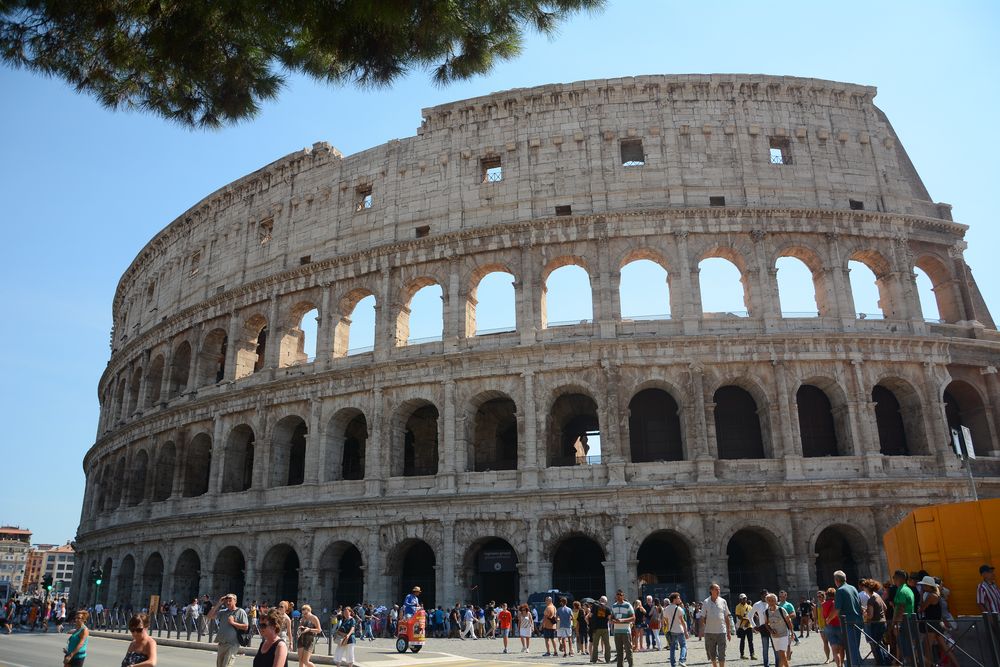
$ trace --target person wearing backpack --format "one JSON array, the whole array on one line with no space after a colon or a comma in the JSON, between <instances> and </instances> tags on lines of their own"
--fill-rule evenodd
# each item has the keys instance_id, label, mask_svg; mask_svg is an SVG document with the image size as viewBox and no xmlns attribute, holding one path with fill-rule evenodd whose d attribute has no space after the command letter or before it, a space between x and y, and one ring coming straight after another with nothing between
<instances>
[{"instance_id":1,"label":"person wearing backpack","mask_svg":"<svg viewBox=\"0 0 1000 667\"><path fill-rule=\"evenodd\" d=\"M791 645L791 638L794 632L793 624L790 617L783 607L778 605L778 597L773 593L767 595L766 599L768 606L765 612L765 630L768 634L776 656L776 667L788 667L788 656Z\"/></svg>"}]
</instances>

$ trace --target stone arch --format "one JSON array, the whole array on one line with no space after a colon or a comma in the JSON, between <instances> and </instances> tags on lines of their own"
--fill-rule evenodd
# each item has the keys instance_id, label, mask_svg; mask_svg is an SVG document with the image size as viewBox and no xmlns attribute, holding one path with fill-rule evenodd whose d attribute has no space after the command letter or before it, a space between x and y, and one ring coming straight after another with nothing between
<instances>
[{"instance_id":1,"label":"stone arch","mask_svg":"<svg viewBox=\"0 0 1000 667\"><path fill-rule=\"evenodd\" d=\"M279 367L287 367L303 364L309 361L309 351L313 352L315 357L316 341L309 341L303 326L304 320L311 312L316 311L315 317L317 321L323 316L316 304L309 300L299 300L289 308L284 326L280 330L280 337L277 342L279 346Z\"/></svg>"},{"instance_id":2,"label":"stone arch","mask_svg":"<svg viewBox=\"0 0 1000 667\"><path fill-rule=\"evenodd\" d=\"M364 480L366 451L369 434L369 426L364 411L354 407L346 407L337 411L328 422L326 433L326 469L323 476L324 481L346 480Z\"/></svg>"},{"instance_id":3,"label":"stone arch","mask_svg":"<svg viewBox=\"0 0 1000 667\"><path fill-rule=\"evenodd\" d=\"M335 358L345 357L352 351L366 346L360 346L356 344L356 340L367 332L356 331L352 334L353 321L357 310L366 299L371 299L374 310L378 312L377 298L372 290L365 287L357 287L350 290L341 297L338 303L338 310L339 318L334 326L334 335L333 354ZM373 318L373 325L370 332L371 341L374 341L377 324L376 318Z\"/></svg>"},{"instance_id":4,"label":"stone arch","mask_svg":"<svg viewBox=\"0 0 1000 667\"><path fill-rule=\"evenodd\" d=\"M518 466L519 436L519 428L516 403L508 394L498 391L487 391L476 395L472 400L470 414L472 422L471 435L469 439L467 458L469 470L480 472L490 470L516 470Z\"/></svg>"},{"instance_id":5,"label":"stone arch","mask_svg":"<svg viewBox=\"0 0 1000 667\"><path fill-rule=\"evenodd\" d=\"M109 556L105 560L102 566L103 579L100 586L98 587L97 596L100 602L105 606L109 606L110 602L110 584L113 573L113 569L114 563L113 559Z\"/></svg>"},{"instance_id":6,"label":"stone arch","mask_svg":"<svg viewBox=\"0 0 1000 667\"><path fill-rule=\"evenodd\" d=\"M584 465L589 463L588 457L594 443L589 442L596 436L599 443L601 429L600 408L598 402L588 390L577 386L564 386L555 390L548 410L547 427L547 467L560 466Z\"/></svg>"},{"instance_id":7,"label":"stone arch","mask_svg":"<svg viewBox=\"0 0 1000 667\"><path fill-rule=\"evenodd\" d=\"M212 598L216 599L223 594L232 593L236 595L239 604L244 606L248 603L244 599L246 570L247 564L243 551L237 546L230 545L221 549L216 556L212 570L212 575L215 589L212 594Z\"/></svg>"},{"instance_id":8,"label":"stone arch","mask_svg":"<svg viewBox=\"0 0 1000 667\"><path fill-rule=\"evenodd\" d=\"M246 491L252 487L256 445L254 429L246 423L234 426L226 440L222 486L222 493Z\"/></svg>"},{"instance_id":9,"label":"stone arch","mask_svg":"<svg viewBox=\"0 0 1000 667\"><path fill-rule=\"evenodd\" d=\"M753 316L751 285L748 277L747 266L744 253L732 246L715 245L706 249L697 256L699 301L702 307L702 316L709 318L723 316ZM723 260L733 266L739 274L740 290L742 295L743 313L738 309L731 309L727 303L719 303L721 310L713 310L712 300L708 300L707 306L705 296L705 283L714 281L706 280L702 273L712 278L716 270L713 266L703 264L708 260ZM723 271L726 267L720 265L719 272Z\"/></svg>"},{"instance_id":10,"label":"stone arch","mask_svg":"<svg viewBox=\"0 0 1000 667\"><path fill-rule=\"evenodd\" d=\"M573 311L568 319L559 323L564 324L574 324L588 322L593 320L593 306L594 278L586 260L577 255L563 255L549 261L544 267L540 275L539 314L542 329L556 326L556 322L550 322L548 302L548 294L550 286L549 281L553 274L568 267L575 267L583 271L586 276L586 282L589 288L589 313L585 310ZM578 280L584 280L581 275Z\"/></svg>"},{"instance_id":11,"label":"stone arch","mask_svg":"<svg viewBox=\"0 0 1000 667\"><path fill-rule=\"evenodd\" d=\"M660 592L653 597L666 597L670 592L677 591L681 593L683 599L690 600L695 591L694 572L694 550L689 539L680 533L670 529L661 529L648 534L643 540L636 551L636 580L642 584L650 585Z\"/></svg>"},{"instance_id":12,"label":"stone arch","mask_svg":"<svg viewBox=\"0 0 1000 667\"><path fill-rule=\"evenodd\" d=\"M552 587L561 591L571 592L576 600L587 596L597 598L607 593L604 563L606 559L606 552L599 542L584 533L574 531L560 537L552 547Z\"/></svg>"},{"instance_id":13,"label":"stone arch","mask_svg":"<svg viewBox=\"0 0 1000 667\"><path fill-rule=\"evenodd\" d=\"M465 304L464 336L469 337L517 330L517 301L516 288L517 278L515 273L507 264L494 262L476 267L469 277ZM510 279L509 304L503 302L488 300L485 305L491 317L495 317L498 309L509 310L502 326L494 327L481 327L476 316L479 311L480 299L479 289L483 281L495 275L497 281ZM504 292L508 293L505 286Z\"/></svg>"},{"instance_id":14,"label":"stone arch","mask_svg":"<svg viewBox=\"0 0 1000 667\"><path fill-rule=\"evenodd\" d=\"M127 464L125 454L120 455L114 468L114 476L112 485L111 502L111 509L116 509L121 505L126 495L127 487L126 476L127 478Z\"/></svg>"},{"instance_id":15,"label":"stone arch","mask_svg":"<svg viewBox=\"0 0 1000 667\"><path fill-rule=\"evenodd\" d=\"M236 347L235 361L236 365L234 379L241 379L263 369L266 362L266 353L269 334L267 318L258 313L252 315L244 321L238 340L232 342Z\"/></svg>"},{"instance_id":16,"label":"stone arch","mask_svg":"<svg viewBox=\"0 0 1000 667\"><path fill-rule=\"evenodd\" d=\"M189 548L182 551L175 564L173 580L173 598L179 602L178 606L185 605L201 593L201 558L195 550Z\"/></svg>"},{"instance_id":17,"label":"stone arch","mask_svg":"<svg viewBox=\"0 0 1000 667\"><path fill-rule=\"evenodd\" d=\"M163 380L163 375L165 371L165 359L162 354L158 354L152 360L149 365L146 380L146 395L142 402L141 408L155 406L161 402L161 392Z\"/></svg>"},{"instance_id":18,"label":"stone arch","mask_svg":"<svg viewBox=\"0 0 1000 667\"><path fill-rule=\"evenodd\" d=\"M732 598L741 593L746 593L749 598L759 597L759 591L765 588L771 591L779 591L780 584L785 580L783 562L784 553L780 541L770 529L756 525L741 525L725 540L728 561L729 590Z\"/></svg>"},{"instance_id":19,"label":"stone arch","mask_svg":"<svg viewBox=\"0 0 1000 667\"><path fill-rule=\"evenodd\" d=\"M715 431L718 455L719 459L758 459L767 458L769 448L765 443L765 425L768 407L766 395L757 384L746 378L739 378L733 381L721 383L713 394Z\"/></svg>"},{"instance_id":20,"label":"stone arch","mask_svg":"<svg viewBox=\"0 0 1000 667\"><path fill-rule=\"evenodd\" d=\"M134 506L139 504L145 499L146 493L146 487L149 468L149 455L145 449L139 449L133 457L131 473L129 477L126 501L127 506Z\"/></svg>"},{"instance_id":21,"label":"stone arch","mask_svg":"<svg viewBox=\"0 0 1000 667\"><path fill-rule=\"evenodd\" d=\"M389 553L386 562L391 582L390 590L395 594L397 600L401 602L414 586L420 586L422 590L421 602L427 609L436 606L436 589L437 579L436 554L429 543L419 538L408 538L397 544Z\"/></svg>"},{"instance_id":22,"label":"stone arch","mask_svg":"<svg viewBox=\"0 0 1000 667\"><path fill-rule=\"evenodd\" d=\"M679 403L671 392L664 388L656 386L647 386L633 394L628 405L629 440L631 460L635 463L658 461L684 461L684 450Z\"/></svg>"},{"instance_id":23,"label":"stone arch","mask_svg":"<svg viewBox=\"0 0 1000 667\"><path fill-rule=\"evenodd\" d=\"M835 413L833 404L827 391L813 382L809 381L802 383L796 391L795 402L803 457L819 457L851 454L845 447L841 434L845 432L845 416L843 407L839 414Z\"/></svg>"},{"instance_id":24,"label":"stone arch","mask_svg":"<svg viewBox=\"0 0 1000 667\"><path fill-rule=\"evenodd\" d=\"M356 605L364 600L365 590L365 567L360 549L351 541L339 540L328 545L321 554L317 568L323 606L332 609L342 605Z\"/></svg>"},{"instance_id":25,"label":"stone arch","mask_svg":"<svg viewBox=\"0 0 1000 667\"><path fill-rule=\"evenodd\" d=\"M117 600L124 606L131 606L132 602L136 566L135 559L132 554L127 554L120 562L116 580Z\"/></svg>"},{"instance_id":26,"label":"stone arch","mask_svg":"<svg viewBox=\"0 0 1000 667\"><path fill-rule=\"evenodd\" d=\"M521 597L520 575L518 567L519 559L516 549L504 537L488 536L477 539L466 548L462 563L462 581L465 590L474 591L473 596L475 604L482 606L490 602L515 604Z\"/></svg>"},{"instance_id":27,"label":"stone arch","mask_svg":"<svg viewBox=\"0 0 1000 667\"><path fill-rule=\"evenodd\" d=\"M171 439L160 446L156 458L155 470L154 474L152 501L162 501L168 499L172 494L176 463L176 446Z\"/></svg>"},{"instance_id":28,"label":"stone arch","mask_svg":"<svg viewBox=\"0 0 1000 667\"><path fill-rule=\"evenodd\" d=\"M963 380L956 379L951 381L944 390L942 398L945 406L945 412L949 428L954 429L961 434L961 426L967 427L971 433L974 450L981 454L988 453L994 449L991 434L986 405L983 396L977 388L972 384Z\"/></svg>"},{"instance_id":29,"label":"stone arch","mask_svg":"<svg viewBox=\"0 0 1000 667\"><path fill-rule=\"evenodd\" d=\"M815 307L815 312L820 318L835 314L835 298L820 253L807 245L797 243L782 246L772 259L771 265L777 273L776 282L779 300L779 311L784 316L805 316L809 308L789 307L791 300L786 301L787 291L794 286L783 279L780 264L782 260L786 260L786 266L788 261L796 261L809 272L813 288L812 303ZM793 311L787 315L786 311Z\"/></svg>"},{"instance_id":30,"label":"stone arch","mask_svg":"<svg viewBox=\"0 0 1000 667\"><path fill-rule=\"evenodd\" d=\"M104 462L97 465L96 469L100 471L96 473L96 503L95 508L97 513L101 513L109 509L112 478L113 474L108 463Z\"/></svg>"},{"instance_id":31,"label":"stone arch","mask_svg":"<svg viewBox=\"0 0 1000 667\"><path fill-rule=\"evenodd\" d=\"M192 356L192 349L189 341L183 339L174 350L171 360L170 369L170 379L167 398L168 400L184 393L188 389L190 376Z\"/></svg>"},{"instance_id":32,"label":"stone arch","mask_svg":"<svg viewBox=\"0 0 1000 667\"><path fill-rule=\"evenodd\" d=\"M861 532L852 526L841 523L827 525L817 534L812 542L815 556L815 573L817 586L824 589L834 586L833 571L843 570L847 576L847 581L855 583L859 581L862 567L866 567L869 548L867 541Z\"/></svg>"},{"instance_id":33,"label":"stone arch","mask_svg":"<svg viewBox=\"0 0 1000 667\"><path fill-rule=\"evenodd\" d=\"M212 451L212 437L206 433L198 433L187 446L184 459L183 497L196 497L208 493L211 473Z\"/></svg>"},{"instance_id":34,"label":"stone arch","mask_svg":"<svg viewBox=\"0 0 1000 667\"><path fill-rule=\"evenodd\" d=\"M126 412L126 416L130 416L142 408L140 392L142 387L143 369L141 366L136 366L132 372L129 384L129 392L128 407Z\"/></svg>"},{"instance_id":35,"label":"stone arch","mask_svg":"<svg viewBox=\"0 0 1000 667\"><path fill-rule=\"evenodd\" d=\"M391 459L393 476L420 476L437 474L440 454L439 413L435 403L424 399L410 399L402 403L395 413L394 422L397 433L397 443L393 448Z\"/></svg>"},{"instance_id":36,"label":"stone arch","mask_svg":"<svg viewBox=\"0 0 1000 667\"><path fill-rule=\"evenodd\" d=\"M217 326L205 336L202 343L200 355L198 386L206 386L218 383L225 379L226 369L226 360L229 343L227 331Z\"/></svg>"},{"instance_id":37,"label":"stone arch","mask_svg":"<svg viewBox=\"0 0 1000 667\"><path fill-rule=\"evenodd\" d=\"M937 306L939 318L945 322L952 323L964 320L961 296L958 290L958 284L946 262L932 254L923 254L916 258L914 268L923 271L930 280L933 298Z\"/></svg>"},{"instance_id":38,"label":"stone arch","mask_svg":"<svg viewBox=\"0 0 1000 667\"><path fill-rule=\"evenodd\" d=\"M424 342L431 342L431 339L439 339L443 335L444 325L444 303L447 298L447 294L442 283L433 277L423 276L414 279L407 283L401 292L400 305L396 319L396 346L402 346ZM435 287L441 290L440 311L427 314L428 322L434 317L441 323L440 334L435 334L429 330L421 333L429 333L416 339L411 336L411 310L414 299L421 291Z\"/></svg>"},{"instance_id":39,"label":"stone arch","mask_svg":"<svg viewBox=\"0 0 1000 667\"><path fill-rule=\"evenodd\" d=\"M672 277L662 256L652 251L637 249L626 255L627 261L618 271L618 292L619 314L622 320L656 320L669 319L674 309L672 283Z\"/></svg>"},{"instance_id":40,"label":"stone arch","mask_svg":"<svg viewBox=\"0 0 1000 667\"><path fill-rule=\"evenodd\" d=\"M306 422L303 418L293 414L284 417L277 422L272 431L270 446L270 487L290 486L301 485L304 481L308 428Z\"/></svg>"},{"instance_id":41,"label":"stone arch","mask_svg":"<svg viewBox=\"0 0 1000 667\"><path fill-rule=\"evenodd\" d=\"M113 412L113 422L119 422L124 420L127 408L125 395L127 384L126 380L121 377L118 380L112 412Z\"/></svg>"},{"instance_id":42,"label":"stone arch","mask_svg":"<svg viewBox=\"0 0 1000 667\"><path fill-rule=\"evenodd\" d=\"M296 549L288 543L282 542L271 547L261 561L260 572L260 595L262 600L268 601L275 605L282 600L293 602L298 601L301 563Z\"/></svg>"},{"instance_id":43,"label":"stone arch","mask_svg":"<svg viewBox=\"0 0 1000 667\"><path fill-rule=\"evenodd\" d=\"M878 305L879 313L861 313L855 300L854 310L859 314L882 316L888 318L896 317L898 306L894 297L891 281L891 265L882 253L873 249L858 249L848 256L848 271L850 271L850 262L856 262L865 266L872 275L879 294ZM852 298L855 291L854 287L858 284L858 277L852 277L850 281L852 285Z\"/></svg>"},{"instance_id":44,"label":"stone arch","mask_svg":"<svg viewBox=\"0 0 1000 667\"><path fill-rule=\"evenodd\" d=\"M164 569L164 562L162 557L159 552L154 551L146 559L142 575L142 591L141 600L146 601L153 595L163 595L162 589Z\"/></svg>"},{"instance_id":45,"label":"stone arch","mask_svg":"<svg viewBox=\"0 0 1000 667\"><path fill-rule=\"evenodd\" d=\"M922 408L919 393L909 381L898 377L887 377L878 381L874 387L871 394L881 453L885 455L906 455L926 452Z\"/></svg>"}]
</instances>

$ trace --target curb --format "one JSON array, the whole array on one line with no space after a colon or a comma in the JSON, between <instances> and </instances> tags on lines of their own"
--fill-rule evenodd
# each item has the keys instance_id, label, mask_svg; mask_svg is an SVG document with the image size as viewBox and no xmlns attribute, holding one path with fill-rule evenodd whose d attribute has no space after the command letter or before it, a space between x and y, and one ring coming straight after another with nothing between
<instances>
[{"instance_id":1,"label":"curb","mask_svg":"<svg viewBox=\"0 0 1000 667\"><path fill-rule=\"evenodd\" d=\"M151 635L158 645L199 650L215 653L216 649L216 644L201 642L158 637ZM131 640L130 636L112 632L91 630L90 635L96 637L123 640ZM336 664L331 656L313 654L311 661L317 664L325 664L332 665ZM252 647L240 647L239 654L251 657L256 654L256 648ZM297 652L288 654L288 662L298 662ZM354 667L363 667L362 663L356 662Z\"/></svg>"}]
</instances>

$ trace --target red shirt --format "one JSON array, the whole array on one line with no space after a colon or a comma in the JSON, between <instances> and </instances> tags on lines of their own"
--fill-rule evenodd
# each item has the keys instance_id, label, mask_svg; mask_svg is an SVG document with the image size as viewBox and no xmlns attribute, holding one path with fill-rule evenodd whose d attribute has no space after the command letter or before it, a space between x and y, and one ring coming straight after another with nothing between
<instances>
[{"instance_id":1,"label":"red shirt","mask_svg":"<svg viewBox=\"0 0 1000 667\"><path fill-rule=\"evenodd\" d=\"M835 601L828 597L822 604L822 612L824 616L824 620L829 618L835 605ZM832 627L840 627L840 617L838 613L836 618L832 622L827 620L826 624Z\"/></svg>"},{"instance_id":2,"label":"red shirt","mask_svg":"<svg viewBox=\"0 0 1000 667\"><path fill-rule=\"evenodd\" d=\"M512 615L510 611L506 610L501 610L498 615L498 621L500 629L508 629L511 627L512 619Z\"/></svg>"}]
</instances>

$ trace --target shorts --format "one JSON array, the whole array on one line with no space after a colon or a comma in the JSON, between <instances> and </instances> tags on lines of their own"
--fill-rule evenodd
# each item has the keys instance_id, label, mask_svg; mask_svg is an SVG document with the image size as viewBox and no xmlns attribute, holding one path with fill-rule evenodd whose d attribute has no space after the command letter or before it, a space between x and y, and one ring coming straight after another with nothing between
<instances>
[{"instance_id":1,"label":"shorts","mask_svg":"<svg viewBox=\"0 0 1000 667\"><path fill-rule=\"evenodd\" d=\"M509 627L505 628L500 628L501 637L502 637L506 638L510 636L510 631L512 630Z\"/></svg>"},{"instance_id":2,"label":"shorts","mask_svg":"<svg viewBox=\"0 0 1000 667\"><path fill-rule=\"evenodd\" d=\"M572 635L572 628L558 628L557 632L556 634L558 638L570 638Z\"/></svg>"},{"instance_id":3,"label":"shorts","mask_svg":"<svg viewBox=\"0 0 1000 667\"><path fill-rule=\"evenodd\" d=\"M542 635L544 639L555 639L555 629L542 629Z\"/></svg>"},{"instance_id":4,"label":"shorts","mask_svg":"<svg viewBox=\"0 0 1000 667\"><path fill-rule=\"evenodd\" d=\"M304 632L298 636L297 647L299 650L312 651L315 643L315 639L316 635L312 632Z\"/></svg>"},{"instance_id":5,"label":"shorts","mask_svg":"<svg viewBox=\"0 0 1000 667\"><path fill-rule=\"evenodd\" d=\"M786 635L782 636L771 636L771 643L775 651L787 651L789 647L790 641L790 635Z\"/></svg>"},{"instance_id":6,"label":"shorts","mask_svg":"<svg viewBox=\"0 0 1000 667\"><path fill-rule=\"evenodd\" d=\"M712 661L716 661L725 662L726 658L725 654L726 652L727 638L725 633L704 633L704 643L708 659Z\"/></svg>"},{"instance_id":7,"label":"shorts","mask_svg":"<svg viewBox=\"0 0 1000 667\"><path fill-rule=\"evenodd\" d=\"M337 644L334 657L334 663L340 664L339 663L345 660L349 664L353 664L355 659L355 643L350 643L346 645Z\"/></svg>"},{"instance_id":8,"label":"shorts","mask_svg":"<svg viewBox=\"0 0 1000 667\"><path fill-rule=\"evenodd\" d=\"M824 634L826 637L829 644L839 646L843 644L840 626L831 626L829 625L824 628Z\"/></svg>"}]
</instances>

